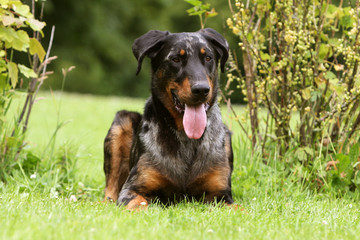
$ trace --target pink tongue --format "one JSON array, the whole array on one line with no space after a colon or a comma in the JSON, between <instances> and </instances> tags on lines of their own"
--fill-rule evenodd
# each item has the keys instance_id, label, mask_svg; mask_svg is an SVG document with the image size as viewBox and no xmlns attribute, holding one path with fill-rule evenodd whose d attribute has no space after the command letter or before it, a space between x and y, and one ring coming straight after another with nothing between
<instances>
[{"instance_id":1,"label":"pink tongue","mask_svg":"<svg viewBox=\"0 0 360 240\"><path fill-rule=\"evenodd\" d=\"M206 126L207 120L204 103L198 106L191 106L185 105L185 110L183 118L183 124L185 132L188 137L188 138L195 139L200 139L203 134Z\"/></svg>"}]
</instances>

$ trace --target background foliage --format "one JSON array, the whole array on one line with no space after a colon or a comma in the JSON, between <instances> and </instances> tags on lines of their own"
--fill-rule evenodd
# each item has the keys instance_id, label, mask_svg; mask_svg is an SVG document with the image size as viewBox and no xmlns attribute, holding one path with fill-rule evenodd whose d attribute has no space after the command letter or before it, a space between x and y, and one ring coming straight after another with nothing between
<instances>
[{"instance_id":1,"label":"background foliage","mask_svg":"<svg viewBox=\"0 0 360 240\"><path fill-rule=\"evenodd\" d=\"M80 2L69 0L46 0L44 16L49 26L56 25L56 32L54 42L54 54L60 58L54 65L55 73L64 68L75 65L77 69L68 78L64 90L78 92L111 95L123 95L141 97L147 97L149 93L149 76L150 70L147 64L139 76L135 77L136 63L131 50L131 45L136 38L152 29L167 30L172 32L189 31L196 31L201 28L197 17L189 17L185 11L192 6L184 1L176 0L139 0L133 1L119 0L106 0L100 1L84 0ZM219 13L215 20L210 19L207 23L207 27L212 27L221 32L225 32L225 20L229 12L226 1L209 0ZM54 89L60 88L62 75L56 75L46 84ZM46 27L44 31L47 35L50 28Z\"/></svg>"},{"instance_id":2,"label":"background foliage","mask_svg":"<svg viewBox=\"0 0 360 240\"><path fill-rule=\"evenodd\" d=\"M249 137L252 141L253 147L261 150L265 163L269 163L268 155L274 155L284 163L284 170L296 180L307 183L314 189L322 189L332 186L340 193L345 190L360 188L359 174L360 102L360 76L359 71L360 51L359 46L360 22L359 1L294 1L290 0L268 1L241 1L235 0L231 18L227 18L227 24L239 41L238 45L242 51L240 62L235 54L228 75L229 81L237 81L246 97L248 107L251 130ZM266 117L261 116L260 107L266 108Z\"/></svg>"},{"instance_id":3,"label":"background foliage","mask_svg":"<svg viewBox=\"0 0 360 240\"><path fill-rule=\"evenodd\" d=\"M37 38L37 34L43 34L42 29L46 24L34 18L29 6L24 4L20 1L14 0L2 0L0 3L0 14L1 18L0 27L0 35L1 39L0 46L0 53L1 57L0 62L0 180L5 182L6 178L18 164L21 164L26 157L21 150L25 146L24 137L25 127L23 132L19 124L21 122L20 117L16 117L14 123L7 115L13 99L17 97L20 93L16 91L16 87L23 84L23 80L28 83L24 85L31 85L30 82L34 81L36 86L42 68L38 67L38 62L43 63L45 56L45 51ZM29 61L26 65L18 63L14 58L14 54L29 55ZM34 32L31 38L28 32L29 30Z\"/></svg>"}]
</instances>

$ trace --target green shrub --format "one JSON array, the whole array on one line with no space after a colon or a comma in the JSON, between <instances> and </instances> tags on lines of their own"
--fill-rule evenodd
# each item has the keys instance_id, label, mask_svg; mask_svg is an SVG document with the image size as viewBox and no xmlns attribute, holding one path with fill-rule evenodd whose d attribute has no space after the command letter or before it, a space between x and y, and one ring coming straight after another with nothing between
<instances>
[{"instance_id":1,"label":"green shrub","mask_svg":"<svg viewBox=\"0 0 360 240\"><path fill-rule=\"evenodd\" d=\"M250 138L254 149L261 149L264 158L281 160L286 166L285 171L297 181L301 181L319 190L329 187L339 192L359 187L358 165L359 161L360 94L359 51L360 41L359 37L360 27L359 1L350 1L347 6L341 1L337 6L330 1L317 0L295 1L290 0L256 1L243 2L236 0L234 9L231 5L232 17L226 20L228 26L239 39L238 45L242 51L242 59L233 54L228 75L229 82L237 81L247 99L251 130ZM265 108L266 116L259 110L261 106Z\"/></svg>"},{"instance_id":2,"label":"green shrub","mask_svg":"<svg viewBox=\"0 0 360 240\"><path fill-rule=\"evenodd\" d=\"M46 53L39 41L43 35L42 29L47 24L36 19L28 6L17 0L1 0L0 5L0 34L1 38L0 47L0 96L0 182L16 181L19 191L41 189L55 193L59 192L65 194L74 191L74 169L78 158L76 148L70 148L66 146L58 147L55 143L57 132L65 124L59 121L59 111L57 126L49 143L42 154L27 143L26 138L29 117L38 92L43 82L51 72L46 72L47 65L57 57L49 57L54 31L53 26L48 50ZM21 111L9 114L9 109L12 102L16 97L25 102ZM29 62L27 66L18 63L14 55L28 55ZM64 83L66 75L74 67L63 69ZM27 94L23 90L23 85L27 87ZM29 36L29 31L33 31L33 37ZM42 2L42 9L45 3ZM35 6L35 0L32 5Z\"/></svg>"},{"instance_id":3,"label":"green shrub","mask_svg":"<svg viewBox=\"0 0 360 240\"><path fill-rule=\"evenodd\" d=\"M22 94L17 90L17 86L24 84L23 78L26 82L31 81L38 82L40 74L36 70L42 70L39 68L35 68L36 63L30 62L29 67L14 61L14 54L27 54L34 57L34 60L43 62L45 57L45 52L37 37L30 37L26 30L32 30L39 35L45 23L35 19L28 6L19 1L13 0L14 1L4 0L0 2L0 14L1 18L0 27L0 34L1 38L0 47L0 53L1 57L0 62L0 170L0 180L5 181L7 175L11 174L12 169L23 160L23 154L21 151L26 144L24 140L24 135L19 124L20 115L14 119L10 119L7 115L13 98Z\"/></svg>"}]
</instances>

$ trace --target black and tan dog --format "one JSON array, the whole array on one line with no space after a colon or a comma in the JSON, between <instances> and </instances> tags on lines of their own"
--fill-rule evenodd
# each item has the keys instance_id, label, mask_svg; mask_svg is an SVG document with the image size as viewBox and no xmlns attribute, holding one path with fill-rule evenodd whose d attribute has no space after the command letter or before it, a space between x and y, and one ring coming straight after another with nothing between
<instances>
[{"instance_id":1,"label":"black and tan dog","mask_svg":"<svg viewBox=\"0 0 360 240\"><path fill-rule=\"evenodd\" d=\"M172 33L160 31L150 31L136 40L133 45L133 52L138 62L137 75L140 71L143 60L147 55L151 60L152 73L151 90L152 95L147 101L143 115L134 112L122 111L118 112L106 137L104 148L104 168L106 179L105 199L112 200L131 209L144 205L156 199L165 204L176 202L185 198L207 202L222 201L228 204L233 204L231 189L231 176L233 161L230 133L222 122L219 106L217 104L217 93L219 88L217 67L219 62L222 72L228 57L228 43L219 33L212 29L204 29L193 33Z\"/></svg>"}]
</instances>

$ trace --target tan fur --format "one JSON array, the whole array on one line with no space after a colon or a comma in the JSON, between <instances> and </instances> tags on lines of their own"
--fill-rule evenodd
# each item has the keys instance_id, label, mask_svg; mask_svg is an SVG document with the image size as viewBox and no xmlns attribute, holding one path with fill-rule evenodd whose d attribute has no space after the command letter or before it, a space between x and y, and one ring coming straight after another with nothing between
<instances>
[{"instance_id":1,"label":"tan fur","mask_svg":"<svg viewBox=\"0 0 360 240\"><path fill-rule=\"evenodd\" d=\"M112 154L111 160L110 158L112 168L110 172L106 177L105 200L112 199L110 200L116 201L122 186L126 180L126 179L129 174L129 164L130 150L132 142L132 137L133 133L131 121L127 120L122 126L113 126L111 130L112 139L109 143Z\"/></svg>"},{"instance_id":2,"label":"tan fur","mask_svg":"<svg viewBox=\"0 0 360 240\"><path fill-rule=\"evenodd\" d=\"M193 189L198 192L200 188L203 192L207 192L207 193L204 200L209 202L213 200L216 195L221 191L227 188L230 174L230 170L231 171L229 166L222 166L211 170L199 177L190 185L192 189Z\"/></svg>"},{"instance_id":3,"label":"tan fur","mask_svg":"<svg viewBox=\"0 0 360 240\"><path fill-rule=\"evenodd\" d=\"M200 177L201 181L204 181L203 188L207 191L211 193L214 192L214 193L220 191L224 189L228 186L228 176L230 175L230 171L229 167L221 167L223 168L218 168L205 174L204 176Z\"/></svg>"},{"instance_id":4,"label":"tan fur","mask_svg":"<svg viewBox=\"0 0 360 240\"><path fill-rule=\"evenodd\" d=\"M131 210L142 210L147 209L148 205L148 203L146 199L140 195L138 195L127 204L126 209Z\"/></svg>"},{"instance_id":5,"label":"tan fur","mask_svg":"<svg viewBox=\"0 0 360 240\"><path fill-rule=\"evenodd\" d=\"M152 192L150 191L156 190L162 188L167 185L168 181L164 176L154 169L149 167L141 169L140 167L139 169L141 172L141 176L139 177L139 181L142 188L146 189L147 192Z\"/></svg>"},{"instance_id":6,"label":"tan fur","mask_svg":"<svg viewBox=\"0 0 360 240\"><path fill-rule=\"evenodd\" d=\"M175 108L173 103L173 99L172 95L171 90L176 89L176 90L181 89L180 85L178 83L174 82L170 82L166 89L166 99L164 99L164 104L174 119L178 131L181 131L183 128L182 120L182 116L179 113Z\"/></svg>"}]
</instances>

